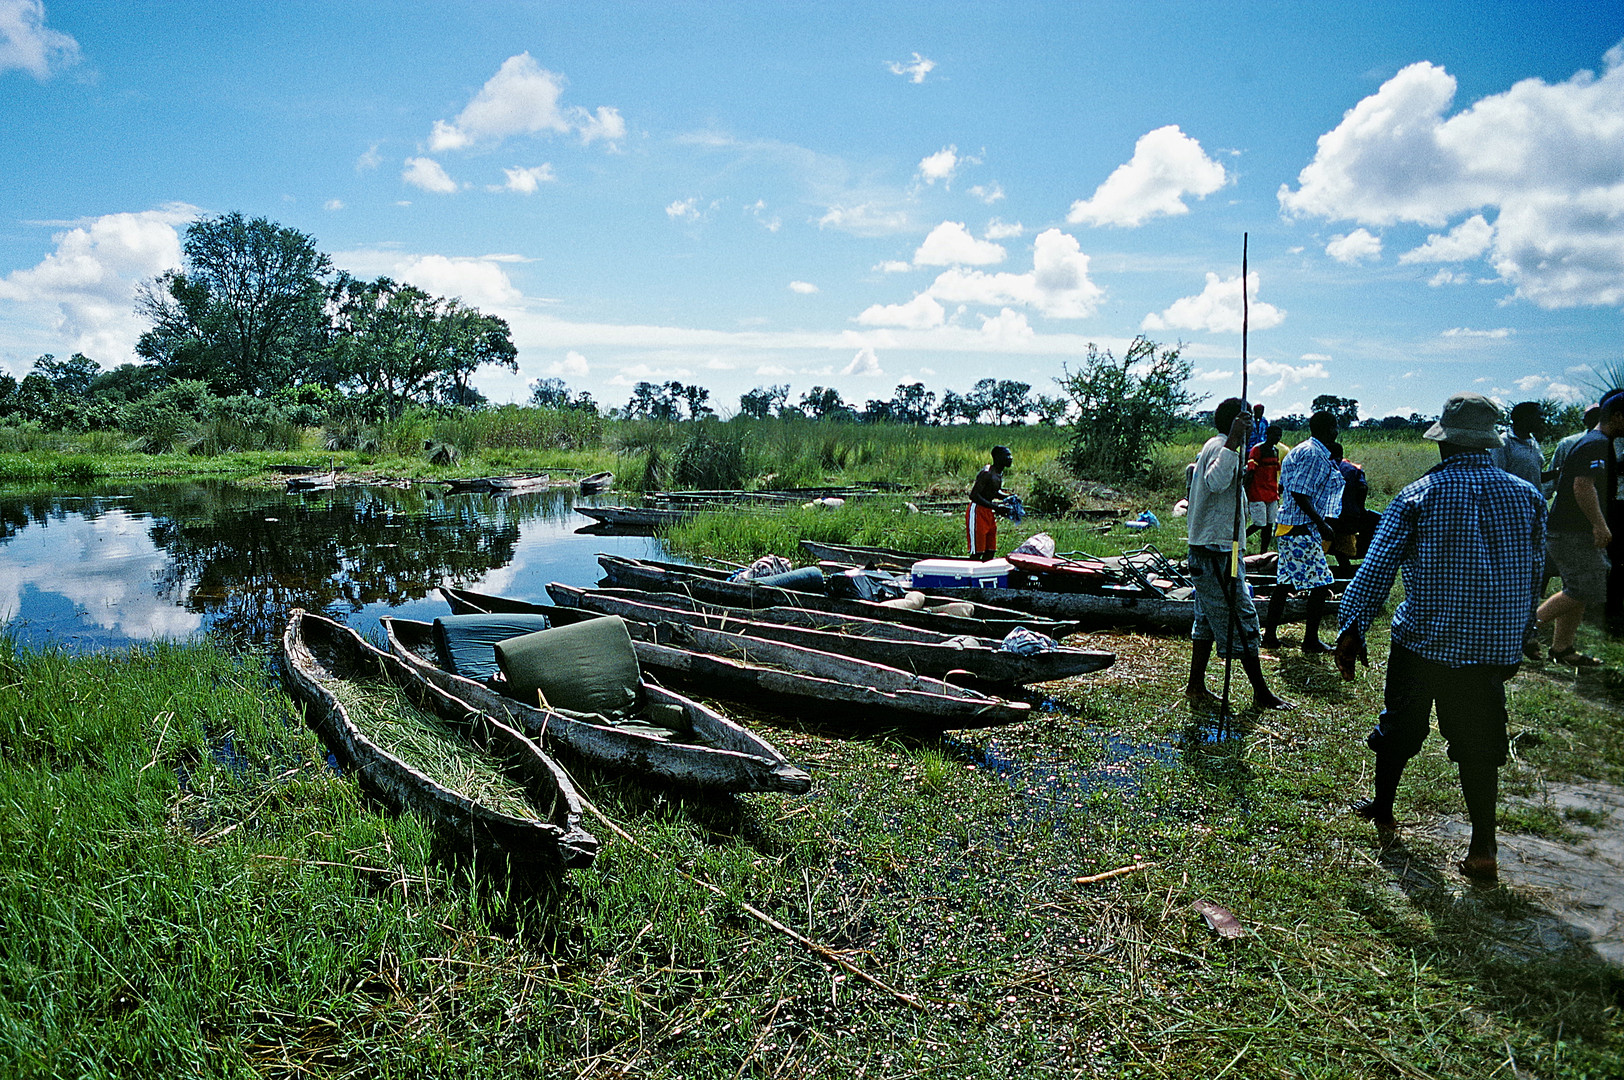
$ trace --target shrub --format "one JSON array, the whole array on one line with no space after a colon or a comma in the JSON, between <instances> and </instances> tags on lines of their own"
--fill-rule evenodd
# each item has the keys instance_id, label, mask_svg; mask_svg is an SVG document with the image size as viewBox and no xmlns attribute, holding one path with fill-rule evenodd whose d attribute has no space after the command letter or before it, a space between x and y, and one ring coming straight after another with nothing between
<instances>
[{"instance_id":1,"label":"shrub","mask_svg":"<svg viewBox=\"0 0 1624 1080\"><path fill-rule=\"evenodd\" d=\"M742 489L748 474L745 450L745 434L741 429L712 424L694 424L686 441L678 450L672 469L673 482L680 488L721 489Z\"/></svg>"},{"instance_id":2,"label":"shrub","mask_svg":"<svg viewBox=\"0 0 1624 1080\"><path fill-rule=\"evenodd\" d=\"M1062 460L1077 475L1109 480L1144 479L1149 469L1147 458L1149 448L1171 435L1180 425L1180 414L1199 400L1184 389L1192 371L1191 362L1181 357L1179 347L1162 347L1142 336L1133 341L1121 359L1090 344L1081 367L1075 372L1068 369L1059 381L1077 411L1072 426L1072 442Z\"/></svg>"}]
</instances>

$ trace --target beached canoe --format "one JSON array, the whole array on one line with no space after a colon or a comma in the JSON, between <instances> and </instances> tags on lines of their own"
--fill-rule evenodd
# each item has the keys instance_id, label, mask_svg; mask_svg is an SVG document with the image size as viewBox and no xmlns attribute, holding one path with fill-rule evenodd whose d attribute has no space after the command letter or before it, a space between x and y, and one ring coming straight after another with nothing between
<instances>
[{"instance_id":1,"label":"beached canoe","mask_svg":"<svg viewBox=\"0 0 1624 1080\"><path fill-rule=\"evenodd\" d=\"M609 489L613 485L614 476L613 472L603 471L582 478L579 482L578 487L581 494L595 494Z\"/></svg>"},{"instance_id":2,"label":"beached canoe","mask_svg":"<svg viewBox=\"0 0 1624 1080\"><path fill-rule=\"evenodd\" d=\"M504 721L422 680L402 661L368 644L355 631L326 618L295 609L282 636L283 676L291 695L304 705L306 718L345 767L354 771L361 783L395 809L420 814L481 849L500 851L518 861L554 863L567 867L588 866L595 856L599 842L581 826L581 798L566 773L532 741ZM430 779L430 763L406 760L386 749L388 712L398 700L384 687L402 693L412 706L438 719L489 760L492 770L522 786L527 810L494 809L480 801L481 797ZM356 703L371 700L380 704L361 708Z\"/></svg>"},{"instance_id":3,"label":"beached canoe","mask_svg":"<svg viewBox=\"0 0 1624 1080\"><path fill-rule=\"evenodd\" d=\"M1030 717L1030 703L1003 699L883 665L767 640L686 626L628 622L640 666L652 675L703 689L705 693L789 717L814 719L845 730L869 733L892 730L935 731L999 726ZM549 616L562 621L604 617L585 610L542 606Z\"/></svg>"},{"instance_id":4,"label":"beached canoe","mask_svg":"<svg viewBox=\"0 0 1624 1080\"><path fill-rule=\"evenodd\" d=\"M810 775L789 762L774 745L720 713L689 698L645 680L640 691L644 702L678 707L682 718L678 724L644 722L624 726L593 722L548 709L535 708L505 696L488 685L447 671L434 643L432 624L383 616L382 622L391 651L411 666L418 677L490 713L508 716L510 724L539 738L543 732L549 745L595 766L666 784L711 791L804 793L811 788Z\"/></svg>"},{"instance_id":5,"label":"beached canoe","mask_svg":"<svg viewBox=\"0 0 1624 1080\"><path fill-rule=\"evenodd\" d=\"M951 673L970 676L980 682L1018 685L1055 680L1097 671L1114 664L1114 653L1065 647L1028 656L1001 649L998 642L983 638L943 638L937 642L864 636L851 619L844 629L815 629L754 618L753 610L666 606L665 599L679 600L676 594L625 593L619 590L585 590L554 583L546 586L555 606L580 609L647 623L671 623L759 638L847 656L945 680Z\"/></svg>"},{"instance_id":6,"label":"beached canoe","mask_svg":"<svg viewBox=\"0 0 1624 1080\"><path fill-rule=\"evenodd\" d=\"M974 603L963 616L930 610L935 605L952 601L934 589L928 592L924 611L895 607L867 601L835 598L747 581L727 581L725 572L698 567L600 554L597 559L611 585L648 591L684 593L704 602L743 607L797 606L827 612L894 621L944 633L1003 638L1018 625L1058 639L1078 629L1074 622L1051 619L1010 608Z\"/></svg>"},{"instance_id":7,"label":"beached canoe","mask_svg":"<svg viewBox=\"0 0 1624 1080\"><path fill-rule=\"evenodd\" d=\"M511 495L546 489L555 485L549 474L524 474L520 475L454 479L440 481L446 485L448 494L478 493L496 495Z\"/></svg>"}]
</instances>

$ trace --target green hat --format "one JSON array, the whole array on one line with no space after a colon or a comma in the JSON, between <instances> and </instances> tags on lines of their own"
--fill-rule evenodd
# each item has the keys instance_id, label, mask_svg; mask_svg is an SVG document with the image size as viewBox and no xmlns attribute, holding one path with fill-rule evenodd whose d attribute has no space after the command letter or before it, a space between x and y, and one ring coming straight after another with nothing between
<instances>
[{"instance_id":1,"label":"green hat","mask_svg":"<svg viewBox=\"0 0 1624 1080\"><path fill-rule=\"evenodd\" d=\"M1453 395L1447 400L1440 419L1423 434L1426 439L1474 449L1485 449L1504 446L1504 442L1496 427L1502 417L1501 410L1489 398L1480 394L1467 392Z\"/></svg>"}]
</instances>

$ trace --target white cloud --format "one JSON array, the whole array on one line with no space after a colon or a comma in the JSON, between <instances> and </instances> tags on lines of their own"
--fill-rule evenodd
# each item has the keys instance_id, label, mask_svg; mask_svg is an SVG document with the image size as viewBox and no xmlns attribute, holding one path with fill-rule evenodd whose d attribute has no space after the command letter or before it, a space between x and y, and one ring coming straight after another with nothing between
<instances>
[{"instance_id":1,"label":"white cloud","mask_svg":"<svg viewBox=\"0 0 1624 1080\"><path fill-rule=\"evenodd\" d=\"M1192 376L1192 381L1203 382L1218 382L1236 379L1240 374L1236 371L1222 370L1196 371Z\"/></svg>"},{"instance_id":2,"label":"white cloud","mask_svg":"<svg viewBox=\"0 0 1624 1080\"><path fill-rule=\"evenodd\" d=\"M675 380L692 379L692 370L684 367L664 368L655 368L643 363L638 363L624 368L608 381L610 385L625 387L630 387L641 381L660 382Z\"/></svg>"},{"instance_id":3,"label":"white cloud","mask_svg":"<svg viewBox=\"0 0 1624 1080\"><path fill-rule=\"evenodd\" d=\"M805 295L814 294L819 292L818 287L814 284L808 282L796 280L790 282L788 288L794 292Z\"/></svg>"},{"instance_id":4,"label":"white cloud","mask_svg":"<svg viewBox=\"0 0 1624 1080\"><path fill-rule=\"evenodd\" d=\"M1442 332L1441 336L1448 338L1462 337L1469 338L1503 339L1511 335L1514 331L1509 328L1496 328L1484 330L1478 330L1462 327L1453 327Z\"/></svg>"},{"instance_id":5,"label":"white cloud","mask_svg":"<svg viewBox=\"0 0 1624 1080\"><path fill-rule=\"evenodd\" d=\"M590 367L585 357L577 351L569 350L562 361L555 361L548 366L547 370L548 376L581 378L586 377L590 372Z\"/></svg>"},{"instance_id":6,"label":"white cloud","mask_svg":"<svg viewBox=\"0 0 1624 1080\"><path fill-rule=\"evenodd\" d=\"M1426 283L1431 287L1439 287L1450 284L1464 283L1468 280L1467 276L1445 269L1440 269Z\"/></svg>"},{"instance_id":7,"label":"white cloud","mask_svg":"<svg viewBox=\"0 0 1624 1080\"><path fill-rule=\"evenodd\" d=\"M1520 394L1519 401L1535 397L1551 399L1566 404L1574 404L1593 400L1593 392L1576 387L1570 384L1543 374L1523 376L1515 380L1514 384ZM1510 391L1504 390L1496 391L1510 397Z\"/></svg>"},{"instance_id":8,"label":"white cloud","mask_svg":"<svg viewBox=\"0 0 1624 1080\"><path fill-rule=\"evenodd\" d=\"M534 194L538 189L540 184L555 182L556 176L550 164L545 163L539 166L506 168L503 171L506 178L504 185L490 187L490 190L506 190L524 194Z\"/></svg>"},{"instance_id":9,"label":"white cloud","mask_svg":"<svg viewBox=\"0 0 1624 1080\"><path fill-rule=\"evenodd\" d=\"M764 199L758 199L755 203L745 207L745 212L751 215L759 224L770 232L775 233L781 228L782 221L777 215L767 215L767 205Z\"/></svg>"},{"instance_id":10,"label":"white cloud","mask_svg":"<svg viewBox=\"0 0 1624 1080\"><path fill-rule=\"evenodd\" d=\"M1005 193L1000 184L993 182L986 185L977 185L969 188L969 193L989 206L1005 198Z\"/></svg>"},{"instance_id":11,"label":"white cloud","mask_svg":"<svg viewBox=\"0 0 1624 1080\"><path fill-rule=\"evenodd\" d=\"M66 352L80 351L109 367L132 359L135 342L148 325L134 313L137 284L182 265L180 227L198 217L197 208L177 203L149 212L108 214L53 236L56 248L34 267L12 272L0 281L0 301L9 301L34 310L55 332Z\"/></svg>"},{"instance_id":12,"label":"white cloud","mask_svg":"<svg viewBox=\"0 0 1624 1080\"><path fill-rule=\"evenodd\" d=\"M856 318L860 324L874 326L892 326L918 330L928 329L942 325L946 314L943 307L927 293L921 293L905 304L881 305L872 305Z\"/></svg>"},{"instance_id":13,"label":"white cloud","mask_svg":"<svg viewBox=\"0 0 1624 1080\"><path fill-rule=\"evenodd\" d=\"M1015 238L1024 234L1024 228L1019 222L1011 223L1006 223L996 217L988 222L984 232L985 238L989 240L998 240Z\"/></svg>"},{"instance_id":14,"label":"white cloud","mask_svg":"<svg viewBox=\"0 0 1624 1080\"><path fill-rule=\"evenodd\" d=\"M918 168L918 175L928 185L932 185L939 179L946 185L950 184L960 161L957 154L956 146L950 145L920 161Z\"/></svg>"},{"instance_id":15,"label":"white cloud","mask_svg":"<svg viewBox=\"0 0 1624 1080\"><path fill-rule=\"evenodd\" d=\"M794 375L795 371L791 368L775 364L766 364L759 366L755 369L755 375L763 377L786 377Z\"/></svg>"},{"instance_id":16,"label":"white cloud","mask_svg":"<svg viewBox=\"0 0 1624 1080\"><path fill-rule=\"evenodd\" d=\"M995 243L974 238L963 223L944 221L933 229L914 254L913 261L916 266L984 265L1004 261L1006 250Z\"/></svg>"},{"instance_id":17,"label":"white cloud","mask_svg":"<svg viewBox=\"0 0 1624 1080\"><path fill-rule=\"evenodd\" d=\"M819 228L831 228L861 236L882 236L906 231L909 227L909 220L905 211L888 209L873 203L861 203L854 205L832 205L817 222Z\"/></svg>"},{"instance_id":18,"label":"white cloud","mask_svg":"<svg viewBox=\"0 0 1624 1080\"><path fill-rule=\"evenodd\" d=\"M601 105L595 112L582 108L561 106L560 99L567 80L561 75L544 69L526 52L508 58L453 122L435 121L429 141L430 151L439 152L465 149L475 145L495 145L512 136L576 132L585 144L601 139L611 144L625 135L625 124L616 108Z\"/></svg>"},{"instance_id":19,"label":"white cloud","mask_svg":"<svg viewBox=\"0 0 1624 1080\"><path fill-rule=\"evenodd\" d=\"M401 175L404 182L427 191L443 194L454 193L459 189L457 183L451 179L439 163L428 157L412 157L405 160L405 166Z\"/></svg>"},{"instance_id":20,"label":"white cloud","mask_svg":"<svg viewBox=\"0 0 1624 1080\"><path fill-rule=\"evenodd\" d=\"M1172 329L1198 330L1213 333L1238 333L1242 331L1243 315L1239 275L1222 280L1217 273L1207 272L1205 288L1199 295L1179 299L1161 313L1147 315L1142 322L1141 329L1157 331ZM1280 325L1286 314L1273 305L1255 300L1260 286L1259 274L1254 271L1248 275L1249 329L1266 329Z\"/></svg>"},{"instance_id":21,"label":"white cloud","mask_svg":"<svg viewBox=\"0 0 1624 1080\"><path fill-rule=\"evenodd\" d=\"M1601 77L1583 70L1561 84L1528 78L1445 119L1458 84L1443 68L1424 62L1408 66L1348 112L1337 127L1319 138L1315 159L1299 174L1297 191L1283 184L1277 196L1287 214L1382 225L1409 222L1441 228L1457 215L1475 215L1490 207L1499 210L1485 255L1500 279L1514 286L1516 295L1547 309L1584 305L1624 305L1624 44L1609 49ZM1475 226L1460 238L1461 250L1483 230Z\"/></svg>"},{"instance_id":22,"label":"white cloud","mask_svg":"<svg viewBox=\"0 0 1624 1080\"><path fill-rule=\"evenodd\" d=\"M888 260L880 263L874 269L879 272L890 274L891 273L901 273L906 272L912 269L912 264L906 261L900 260Z\"/></svg>"},{"instance_id":23,"label":"white cloud","mask_svg":"<svg viewBox=\"0 0 1624 1080\"><path fill-rule=\"evenodd\" d=\"M415 254L373 249L353 249L332 255L335 265L359 277L370 278L382 275L417 286L435 295L460 298L464 303L488 311L499 308L513 309L522 302L523 296L508 277L500 264L517 260L515 256L489 255L474 257L450 257L438 254Z\"/></svg>"},{"instance_id":24,"label":"white cloud","mask_svg":"<svg viewBox=\"0 0 1624 1080\"><path fill-rule=\"evenodd\" d=\"M1025 315L1005 306L996 316L982 316L981 333L990 340L1002 343L1015 343L1036 336Z\"/></svg>"},{"instance_id":25,"label":"white cloud","mask_svg":"<svg viewBox=\"0 0 1624 1080\"><path fill-rule=\"evenodd\" d=\"M1175 124L1151 131L1138 140L1132 160L1116 169L1089 199L1074 202L1066 219L1073 224L1137 226L1158 215L1178 216L1189 212L1183 196L1190 195L1202 198L1220 189L1228 178L1222 166L1205 155L1198 141L1185 135Z\"/></svg>"},{"instance_id":26,"label":"white cloud","mask_svg":"<svg viewBox=\"0 0 1624 1080\"><path fill-rule=\"evenodd\" d=\"M1082 253L1076 239L1055 228L1039 234L1034 243L1034 270L1028 274L994 273L953 268L940 275L925 294L946 302L994 306L1013 305L1033 308L1045 315L1057 318L1082 318L1093 314L1104 292L1088 279L1089 256Z\"/></svg>"},{"instance_id":27,"label":"white cloud","mask_svg":"<svg viewBox=\"0 0 1624 1080\"><path fill-rule=\"evenodd\" d=\"M1363 228L1359 228L1348 234L1334 236L1325 249L1327 255L1342 264L1355 265L1363 261L1378 259L1382 249L1382 240Z\"/></svg>"},{"instance_id":28,"label":"white cloud","mask_svg":"<svg viewBox=\"0 0 1624 1080\"><path fill-rule=\"evenodd\" d=\"M372 143L366 151L359 155L355 163L355 172L366 172L374 170L380 166L383 160L379 149L380 143Z\"/></svg>"},{"instance_id":29,"label":"white cloud","mask_svg":"<svg viewBox=\"0 0 1624 1080\"><path fill-rule=\"evenodd\" d=\"M930 71L936 66L935 62L923 57L918 52L914 52L911 61L906 62L892 61L888 62L886 66L894 74L908 77L910 82L919 84L923 82Z\"/></svg>"},{"instance_id":30,"label":"white cloud","mask_svg":"<svg viewBox=\"0 0 1624 1080\"><path fill-rule=\"evenodd\" d=\"M700 213L697 208L698 197L691 197L687 199L675 200L665 208L665 212L671 219L691 221L698 220Z\"/></svg>"},{"instance_id":31,"label":"white cloud","mask_svg":"<svg viewBox=\"0 0 1624 1080\"><path fill-rule=\"evenodd\" d=\"M877 356L872 347L863 346L841 372L841 375L863 377L883 377L884 373L880 366Z\"/></svg>"},{"instance_id":32,"label":"white cloud","mask_svg":"<svg viewBox=\"0 0 1624 1080\"><path fill-rule=\"evenodd\" d=\"M345 209L345 205L341 199L334 198L326 201L323 208L328 211L336 212Z\"/></svg>"},{"instance_id":33,"label":"white cloud","mask_svg":"<svg viewBox=\"0 0 1624 1080\"><path fill-rule=\"evenodd\" d=\"M26 71L39 81L44 81L55 71L76 64L80 57L79 45L71 36L45 27L45 12L42 0L0 0L0 73L13 69Z\"/></svg>"},{"instance_id":34,"label":"white cloud","mask_svg":"<svg viewBox=\"0 0 1624 1080\"><path fill-rule=\"evenodd\" d=\"M1492 244L1495 228L1480 214L1475 214L1445 234L1431 234L1420 247L1399 255L1399 264L1466 261L1482 255Z\"/></svg>"},{"instance_id":35,"label":"white cloud","mask_svg":"<svg viewBox=\"0 0 1624 1080\"><path fill-rule=\"evenodd\" d=\"M1273 396L1294 385L1309 379L1327 379L1331 376L1321 361L1295 366L1286 363L1263 360L1250 361L1248 370L1262 379L1276 378L1276 382L1257 393L1267 396Z\"/></svg>"}]
</instances>

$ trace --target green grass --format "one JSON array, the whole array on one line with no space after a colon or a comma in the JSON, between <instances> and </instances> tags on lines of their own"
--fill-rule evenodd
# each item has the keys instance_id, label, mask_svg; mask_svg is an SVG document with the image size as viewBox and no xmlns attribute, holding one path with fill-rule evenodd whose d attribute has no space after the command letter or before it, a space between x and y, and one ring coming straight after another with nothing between
<instances>
[{"instance_id":1,"label":"green grass","mask_svg":"<svg viewBox=\"0 0 1624 1080\"><path fill-rule=\"evenodd\" d=\"M1369 782L1361 735L1375 716L1379 671L1344 685L1323 664L1292 656L1269 664L1271 677L1304 711L1242 718L1223 740L1179 703L1188 648L1179 639L1094 635L1089 643L1118 649L1118 667L1056 687L1060 711L1008 729L912 745L832 739L796 726L768 732L816 777L812 796L683 797L585 771L577 776L592 801L640 841L630 845L590 820L605 846L595 865L559 880L526 878L466 856L411 818L386 815L335 772L260 663L197 644L75 658L0 645L0 1070L6 1075L625 1076L1219 1076L1489 1076L1512 1055L1525 1075L1612 1077L1624 1060L1615 974L1578 948L1539 950L1505 932L1539 908L1509 889L1485 894L1442 886L1451 853L1415 839L1402 866L1344 808ZM1530 672L1512 683L1513 728L1540 734L1506 771L1509 789L1624 767L1615 703ZM1405 776L1400 814L1461 813L1452 770L1435 739ZM755 906L924 1005L919 1011L851 977L748 916L735 899ZM1233 944L1211 935L1191 906L1202 899L1230 908L1248 932ZM1142 870L1092 884L1074 879L1140 862ZM686 880L685 872L720 887L725 900Z\"/></svg>"}]
</instances>

